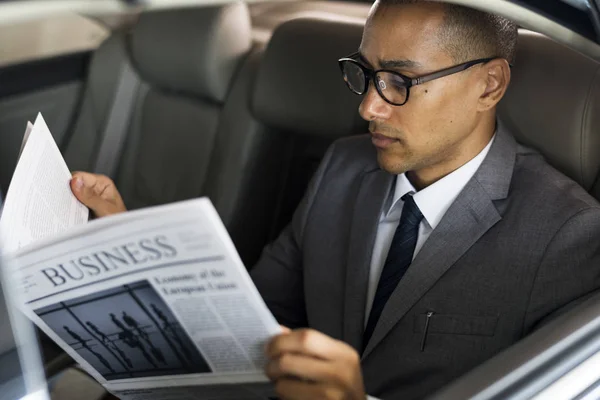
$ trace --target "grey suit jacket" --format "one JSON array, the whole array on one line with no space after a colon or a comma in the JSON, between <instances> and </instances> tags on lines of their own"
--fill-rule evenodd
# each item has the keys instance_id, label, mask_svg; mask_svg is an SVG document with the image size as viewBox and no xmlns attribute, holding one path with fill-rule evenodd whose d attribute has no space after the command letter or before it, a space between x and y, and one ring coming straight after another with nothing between
<instances>
[{"instance_id":1,"label":"grey suit jacket","mask_svg":"<svg viewBox=\"0 0 600 400\"><path fill-rule=\"evenodd\" d=\"M427 240L387 303L370 341L362 353L362 367L367 393L386 399L413 399L422 398L499 352L529 333L543 320L561 311L562 307L584 297L600 287L600 205L577 184L548 165L540 154L519 145L501 126L487 157ZM379 169L369 135L338 140L329 149L291 223L274 243L267 248L251 275L264 299L280 323L292 327L308 326L347 343L361 352L369 268L380 212L395 177ZM428 312L433 312L427 331L425 327Z\"/></svg>"}]
</instances>

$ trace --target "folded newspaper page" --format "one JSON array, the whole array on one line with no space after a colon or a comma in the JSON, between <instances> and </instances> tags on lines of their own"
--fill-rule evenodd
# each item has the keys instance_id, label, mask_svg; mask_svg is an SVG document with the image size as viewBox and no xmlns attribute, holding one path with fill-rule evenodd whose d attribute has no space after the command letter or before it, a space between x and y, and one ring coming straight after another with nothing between
<instances>
[{"instance_id":1,"label":"folded newspaper page","mask_svg":"<svg viewBox=\"0 0 600 400\"><path fill-rule=\"evenodd\" d=\"M38 114L34 125L28 124L23 140L18 162L12 178L0 219L0 240L2 244L2 252L10 253L37 240L55 235L70 228L88 222L89 210L75 198L70 188L71 174L41 114Z\"/></svg>"},{"instance_id":2,"label":"folded newspaper page","mask_svg":"<svg viewBox=\"0 0 600 400\"><path fill-rule=\"evenodd\" d=\"M25 132L23 137L22 142L20 149L18 158L20 158L21 155L26 144L33 129L34 125L29 121L27 123Z\"/></svg>"},{"instance_id":3,"label":"folded newspaper page","mask_svg":"<svg viewBox=\"0 0 600 400\"><path fill-rule=\"evenodd\" d=\"M211 202L204 198L131 212L100 219L74 228L54 238L41 240L21 249L8 257L8 266L22 295L22 310L33 322L69 354L93 377L120 399L268 399L272 390L263 371L265 363L264 345L272 336L281 332L281 328L267 308L249 276Z\"/></svg>"}]
</instances>

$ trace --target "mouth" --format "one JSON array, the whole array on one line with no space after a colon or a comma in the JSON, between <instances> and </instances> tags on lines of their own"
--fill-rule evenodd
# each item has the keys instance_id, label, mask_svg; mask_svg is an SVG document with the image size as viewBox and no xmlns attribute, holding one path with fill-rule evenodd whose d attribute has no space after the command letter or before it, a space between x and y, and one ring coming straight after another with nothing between
<instances>
[{"instance_id":1,"label":"mouth","mask_svg":"<svg viewBox=\"0 0 600 400\"><path fill-rule=\"evenodd\" d=\"M393 145L394 143L398 142L398 139L391 138L389 137L376 132L371 132L373 145L378 148L383 149L387 148Z\"/></svg>"}]
</instances>

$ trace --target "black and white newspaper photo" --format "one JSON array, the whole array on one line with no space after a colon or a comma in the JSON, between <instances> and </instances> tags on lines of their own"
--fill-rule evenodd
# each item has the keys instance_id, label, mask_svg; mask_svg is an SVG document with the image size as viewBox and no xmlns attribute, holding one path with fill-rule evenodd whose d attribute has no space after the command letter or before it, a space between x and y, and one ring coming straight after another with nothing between
<instances>
[{"instance_id":1,"label":"black and white newspaper photo","mask_svg":"<svg viewBox=\"0 0 600 400\"><path fill-rule=\"evenodd\" d=\"M204 373L212 371L172 312L148 281L139 281L44 307L33 311L57 334L107 380L192 373Z\"/></svg>"}]
</instances>

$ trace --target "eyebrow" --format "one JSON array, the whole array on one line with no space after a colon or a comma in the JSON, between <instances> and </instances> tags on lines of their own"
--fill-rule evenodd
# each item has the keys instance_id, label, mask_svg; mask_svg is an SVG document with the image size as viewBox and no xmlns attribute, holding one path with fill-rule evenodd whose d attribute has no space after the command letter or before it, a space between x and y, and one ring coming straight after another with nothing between
<instances>
[{"instance_id":1,"label":"eyebrow","mask_svg":"<svg viewBox=\"0 0 600 400\"><path fill-rule=\"evenodd\" d=\"M423 67L422 64L416 61L403 59L397 59L393 60L383 60L379 61L380 66L385 69L420 69Z\"/></svg>"},{"instance_id":2,"label":"eyebrow","mask_svg":"<svg viewBox=\"0 0 600 400\"><path fill-rule=\"evenodd\" d=\"M395 59L391 60L379 60L379 64L382 69L422 69L423 65L417 61L405 59ZM368 61L362 54L363 53L357 52L358 56L361 61L370 66L372 66Z\"/></svg>"}]
</instances>

